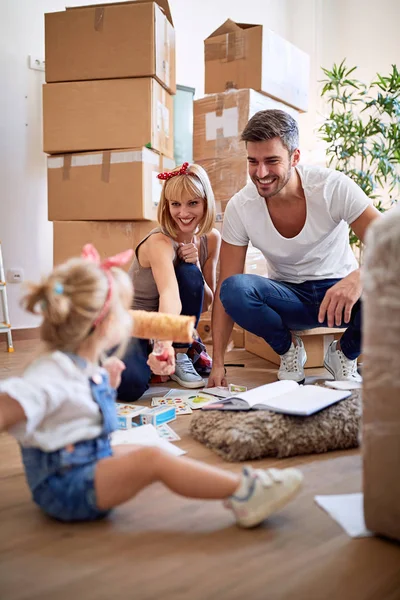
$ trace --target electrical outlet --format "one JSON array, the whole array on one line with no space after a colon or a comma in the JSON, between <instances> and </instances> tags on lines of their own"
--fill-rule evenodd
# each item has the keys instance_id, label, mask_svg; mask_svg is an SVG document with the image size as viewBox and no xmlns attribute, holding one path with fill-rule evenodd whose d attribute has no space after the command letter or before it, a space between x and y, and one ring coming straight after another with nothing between
<instances>
[{"instance_id":1,"label":"electrical outlet","mask_svg":"<svg viewBox=\"0 0 400 600\"><path fill-rule=\"evenodd\" d=\"M10 283L19 283L23 281L24 279L24 272L22 268L10 268L7 272L7 281Z\"/></svg>"},{"instance_id":2,"label":"electrical outlet","mask_svg":"<svg viewBox=\"0 0 400 600\"><path fill-rule=\"evenodd\" d=\"M36 56L32 55L29 55L29 68L34 70L45 71L45 60L41 57Z\"/></svg>"}]
</instances>

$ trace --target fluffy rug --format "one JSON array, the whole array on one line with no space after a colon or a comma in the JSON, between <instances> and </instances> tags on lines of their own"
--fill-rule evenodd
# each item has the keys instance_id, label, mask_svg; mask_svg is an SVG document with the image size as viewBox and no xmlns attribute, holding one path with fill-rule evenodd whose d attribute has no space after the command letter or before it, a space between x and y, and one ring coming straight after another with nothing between
<instances>
[{"instance_id":1,"label":"fluffy rug","mask_svg":"<svg viewBox=\"0 0 400 600\"><path fill-rule=\"evenodd\" d=\"M352 396L310 417L295 417L267 411L232 412L226 411L198 411L193 415L190 427L190 432L194 439L204 444L227 461L233 462L244 461L268 457L286 457L303 454L320 453L336 450L358 447L361 422L361 395L359 391L354 391Z\"/></svg>"}]
</instances>

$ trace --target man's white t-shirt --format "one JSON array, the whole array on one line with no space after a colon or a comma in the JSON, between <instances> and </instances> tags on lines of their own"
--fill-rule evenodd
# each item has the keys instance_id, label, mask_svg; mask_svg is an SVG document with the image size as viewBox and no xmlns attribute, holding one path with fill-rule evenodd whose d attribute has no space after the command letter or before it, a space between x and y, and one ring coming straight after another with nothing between
<instances>
[{"instance_id":1,"label":"man's white t-shirt","mask_svg":"<svg viewBox=\"0 0 400 600\"><path fill-rule=\"evenodd\" d=\"M298 165L296 169L300 177L306 200L307 211L305 224L299 234L292 238L285 238L276 229L270 217L265 199L258 194L256 186L251 182L231 198L227 205L223 222L222 239L229 244L240 246L247 246L249 242L263 253L267 261L268 275L271 279L293 283L334 278L343 278L359 267L349 243L348 226L364 212L371 202L358 185L348 177L339 171L315 166Z\"/></svg>"}]
</instances>

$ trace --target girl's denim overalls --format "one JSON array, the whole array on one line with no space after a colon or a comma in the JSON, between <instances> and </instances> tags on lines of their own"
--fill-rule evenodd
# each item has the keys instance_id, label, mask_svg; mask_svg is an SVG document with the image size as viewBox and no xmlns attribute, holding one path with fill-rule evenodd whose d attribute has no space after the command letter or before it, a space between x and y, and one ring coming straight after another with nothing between
<instances>
[{"instance_id":1,"label":"girl's denim overalls","mask_svg":"<svg viewBox=\"0 0 400 600\"><path fill-rule=\"evenodd\" d=\"M98 373L89 379L93 399L98 405L103 417L102 431L99 437L89 440L84 440L52 452L45 452L36 448L21 448L22 456L28 482L35 503L47 514L61 521L84 521L102 518L108 514L110 510L101 510L97 508L94 482L96 463L101 459L112 455L109 436L111 432L118 428L118 423L115 404L115 390L110 387L107 375ZM86 367L86 361L79 356L67 354L77 366L82 368Z\"/></svg>"}]
</instances>

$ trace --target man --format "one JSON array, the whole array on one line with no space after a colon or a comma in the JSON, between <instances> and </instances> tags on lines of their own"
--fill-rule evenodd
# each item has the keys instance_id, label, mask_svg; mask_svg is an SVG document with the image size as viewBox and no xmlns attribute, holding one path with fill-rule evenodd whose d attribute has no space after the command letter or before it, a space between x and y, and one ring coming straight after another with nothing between
<instances>
[{"instance_id":1,"label":"man","mask_svg":"<svg viewBox=\"0 0 400 600\"><path fill-rule=\"evenodd\" d=\"M250 182L229 201L224 217L220 258L220 275L213 306L213 365L208 385L226 385L224 355L234 322L265 340L282 358L277 378L302 382L307 357L302 339L291 332L323 326L348 326L340 341L331 343L325 357L325 366L337 380L360 381L356 363L361 347L360 270L349 243L348 224L363 242L368 225L380 214L360 188L349 178L338 171L314 166L299 165L298 130L297 123L289 114L279 110L265 110L257 113L250 119L241 137L247 148ZM243 273L248 242L262 251L267 261L269 278Z\"/></svg>"}]
</instances>

